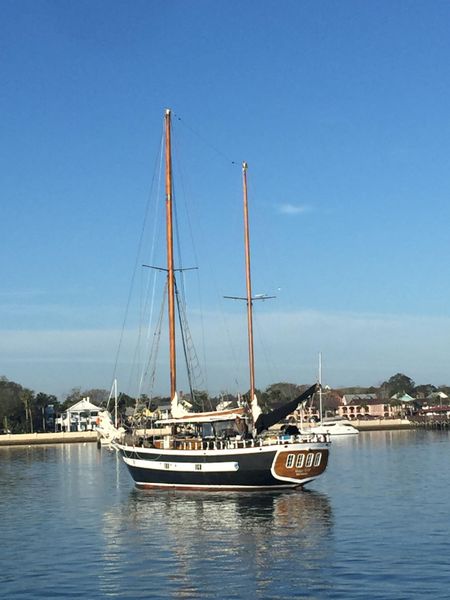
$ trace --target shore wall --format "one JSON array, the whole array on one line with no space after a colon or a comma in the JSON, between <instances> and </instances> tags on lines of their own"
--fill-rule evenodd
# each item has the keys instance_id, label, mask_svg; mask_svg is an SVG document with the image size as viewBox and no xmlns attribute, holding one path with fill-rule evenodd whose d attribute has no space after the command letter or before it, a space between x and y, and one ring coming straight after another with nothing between
<instances>
[{"instance_id":1,"label":"shore wall","mask_svg":"<svg viewBox=\"0 0 450 600\"><path fill-rule=\"evenodd\" d=\"M60 432L24 434L8 434L0 435L0 447L5 446L25 445L48 444L55 444L81 442L97 442L97 433L94 431L88 431L86 432Z\"/></svg>"},{"instance_id":2,"label":"shore wall","mask_svg":"<svg viewBox=\"0 0 450 600\"><path fill-rule=\"evenodd\" d=\"M407 419L380 419L360 420L356 419L350 421L353 426L360 431L392 430L405 429L411 429L416 427L415 423Z\"/></svg>"}]
</instances>

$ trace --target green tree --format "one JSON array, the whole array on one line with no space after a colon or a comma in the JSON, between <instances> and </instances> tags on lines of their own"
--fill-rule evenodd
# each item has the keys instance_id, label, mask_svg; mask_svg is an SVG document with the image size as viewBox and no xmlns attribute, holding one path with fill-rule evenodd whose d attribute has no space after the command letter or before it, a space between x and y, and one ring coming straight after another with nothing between
<instances>
[{"instance_id":1,"label":"green tree","mask_svg":"<svg viewBox=\"0 0 450 600\"><path fill-rule=\"evenodd\" d=\"M91 403L97 406L106 406L109 396L109 391L104 389L93 388L95 389L90 389L86 390L81 393L81 397L84 398L88 397Z\"/></svg>"},{"instance_id":2,"label":"green tree","mask_svg":"<svg viewBox=\"0 0 450 600\"><path fill-rule=\"evenodd\" d=\"M58 403L56 396L47 394L40 392L35 396L34 401L35 410L34 411L34 426L35 430L46 431L45 410L50 405L56 406Z\"/></svg>"},{"instance_id":3,"label":"green tree","mask_svg":"<svg viewBox=\"0 0 450 600\"><path fill-rule=\"evenodd\" d=\"M82 395L81 388L79 387L75 387L68 393L61 406L61 410L65 410L82 399Z\"/></svg>"},{"instance_id":4,"label":"green tree","mask_svg":"<svg viewBox=\"0 0 450 600\"><path fill-rule=\"evenodd\" d=\"M409 377L401 373L397 373L391 377L388 381L383 383L381 387L385 393L389 398L396 394L407 394L411 395L414 394L415 382Z\"/></svg>"},{"instance_id":5,"label":"green tree","mask_svg":"<svg viewBox=\"0 0 450 600\"><path fill-rule=\"evenodd\" d=\"M4 429L13 433L20 433L25 431L25 415L24 406L20 394L23 388L19 384L10 381L5 377L0 377L0 421Z\"/></svg>"},{"instance_id":6,"label":"green tree","mask_svg":"<svg viewBox=\"0 0 450 600\"><path fill-rule=\"evenodd\" d=\"M268 386L265 391L267 405L272 409L287 403L299 396L302 392L306 390L308 386L295 384L286 382L278 382Z\"/></svg>"},{"instance_id":7,"label":"green tree","mask_svg":"<svg viewBox=\"0 0 450 600\"><path fill-rule=\"evenodd\" d=\"M33 420L33 409L34 392L26 388L22 388L19 395L24 407L25 417L25 429L26 433L34 433Z\"/></svg>"},{"instance_id":8,"label":"green tree","mask_svg":"<svg viewBox=\"0 0 450 600\"><path fill-rule=\"evenodd\" d=\"M416 396L420 398L427 398L437 390L436 386L435 386L431 384L424 384L416 386L414 391Z\"/></svg>"}]
</instances>

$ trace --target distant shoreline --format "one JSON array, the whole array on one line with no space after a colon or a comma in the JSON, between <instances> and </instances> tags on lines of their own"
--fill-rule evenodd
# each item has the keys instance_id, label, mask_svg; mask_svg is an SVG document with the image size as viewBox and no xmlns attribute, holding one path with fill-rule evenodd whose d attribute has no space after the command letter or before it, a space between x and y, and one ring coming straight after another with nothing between
<instances>
[{"instance_id":1,"label":"distant shoreline","mask_svg":"<svg viewBox=\"0 0 450 600\"><path fill-rule=\"evenodd\" d=\"M0 435L0 447L41 445L88 442L97 442L97 433L92 431L86 432L56 432L25 434L6 434ZM352 425L361 432L366 431L397 430L412 429L418 427L415 423L406 419L373 419L369 421L365 420L351 420ZM307 430L308 426L304 423L304 429Z\"/></svg>"}]
</instances>

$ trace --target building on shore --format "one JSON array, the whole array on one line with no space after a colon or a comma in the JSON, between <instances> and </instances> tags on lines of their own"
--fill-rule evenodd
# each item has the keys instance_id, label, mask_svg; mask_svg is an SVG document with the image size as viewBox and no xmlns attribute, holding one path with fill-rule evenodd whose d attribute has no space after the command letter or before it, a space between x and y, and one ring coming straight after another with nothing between
<instances>
[{"instance_id":1,"label":"building on shore","mask_svg":"<svg viewBox=\"0 0 450 600\"><path fill-rule=\"evenodd\" d=\"M91 403L89 397L86 397L69 408L55 419L55 432L71 432L94 431L96 428L98 415L103 409Z\"/></svg>"},{"instance_id":2,"label":"building on shore","mask_svg":"<svg viewBox=\"0 0 450 600\"><path fill-rule=\"evenodd\" d=\"M338 415L343 418L349 419L380 418L395 418L398 413L397 408L389 403L380 401L376 394L371 394L347 394L343 396L342 401L338 408Z\"/></svg>"}]
</instances>

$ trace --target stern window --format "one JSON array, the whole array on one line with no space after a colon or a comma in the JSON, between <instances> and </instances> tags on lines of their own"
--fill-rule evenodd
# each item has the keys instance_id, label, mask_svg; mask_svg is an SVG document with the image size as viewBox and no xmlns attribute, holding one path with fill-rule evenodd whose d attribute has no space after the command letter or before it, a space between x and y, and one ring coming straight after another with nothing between
<instances>
[{"instance_id":1,"label":"stern window","mask_svg":"<svg viewBox=\"0 0 450 600\"><path fill-rule=\"evenodd\" d=\"M286 468L290 468L292 467L294 463L295 455L293 454L288 454L286 462Z\"/></svg>"},{"instance_id":2,"label":"stern window","mask_svg":"<svg viewBox=\"0 0 450 600\"><path fill-rule=\"evenodd\" d=\"M302 468L304 463L305 455L303 454L299 454L297 455L296 466L298 468Z\"/></svg>"}]
</instances>

